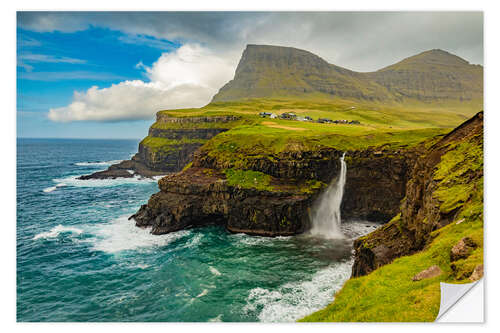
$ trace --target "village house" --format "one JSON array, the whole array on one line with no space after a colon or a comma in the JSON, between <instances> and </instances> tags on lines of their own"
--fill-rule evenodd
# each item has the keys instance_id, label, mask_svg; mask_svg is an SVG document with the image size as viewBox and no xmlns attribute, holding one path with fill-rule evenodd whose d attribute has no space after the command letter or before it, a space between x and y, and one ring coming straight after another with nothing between
<instances>
[{"instance_id":1,"label":"village house","mask_svg":"<svg viewBox=\"0 0 500 333\"><path fill-rule=\"evenodd\" d=\"M286 112L282 114L281 113L280 118L283 119L291 120L295 120L297 119L297 115L294 113L290 112Z\"/></svg>"}]
</instances>

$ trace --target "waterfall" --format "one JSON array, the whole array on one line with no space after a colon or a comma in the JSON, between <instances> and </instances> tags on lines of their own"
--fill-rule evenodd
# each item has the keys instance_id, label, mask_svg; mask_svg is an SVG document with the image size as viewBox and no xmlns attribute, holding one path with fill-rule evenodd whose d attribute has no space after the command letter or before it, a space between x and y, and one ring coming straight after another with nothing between
<instances>
[{"instance_id":1,"label":"waterfall","mask_svg":"<svg viewBox=\"0 0 500 333\"><path fill-rule=\"evenodd\" d=\"M346 174L347 168L344 160L345 152L340 159L341 165L339 176L328 187L319 199L315 208L312 219L312 228L309 232L313 235L328 238L343 238L344 236L340 230L341 218L340 210L346 179Z\"/></svg>"}]
</instances>

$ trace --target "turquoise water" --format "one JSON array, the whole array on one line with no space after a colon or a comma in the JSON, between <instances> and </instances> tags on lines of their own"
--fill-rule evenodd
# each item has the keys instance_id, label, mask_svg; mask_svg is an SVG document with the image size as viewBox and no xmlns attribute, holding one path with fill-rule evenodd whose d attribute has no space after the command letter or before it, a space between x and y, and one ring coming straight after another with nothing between
<instances>
[{"instance_id":1,"label":"turquoise water","mask_svg":"<svg viewBox=\"0 0 500 333\"><path fill-rule=\"evenodd\" d=\"M327 305L336 291L351 274L351 240L324 240L307 236L267 238L228 233L221 226L195 229L159 236L150 235L148 230L136 228L133 222L127 220L158 188L155 180L128 179L114 180L76 180L77 176L104 169L111 163L128 158L136 152L138 142L133 140L86 140L18 139L17 164L17 321L293 321ZM376 225L364 222L343 223L342 230L349 238L371 231Z\"/></svg>"}]
</instances>

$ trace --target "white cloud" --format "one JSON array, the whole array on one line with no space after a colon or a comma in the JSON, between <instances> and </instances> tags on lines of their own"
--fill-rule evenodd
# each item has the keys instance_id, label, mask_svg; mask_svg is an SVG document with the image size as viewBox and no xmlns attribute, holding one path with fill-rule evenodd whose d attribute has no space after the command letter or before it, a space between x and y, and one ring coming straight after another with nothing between
<instances>
[{"instance_id":1,"label":"white cloud","mask_svg":"<svg viewBox=\"0 0 500 333\"><path fill-rule=\"evenodd\" d=\"M117 39L123 43L129 44L140 45L144 45L162 50L171 50L175 48L176 44L167 40L157 39L153 37L143 35L139 35L127 34L128 35L121 36Z\"/></svg>"},{"instance_id":2,"label":"white cloud","mask_svg":"<svg viewBox=\"0 0 500 333\"><path fill-rule=\"evenodd\" d=\"M471 12L419 12L415 11L391 12L324 12L122 12L18 12L18 26L23 29L44 32L56 31L69 32L88 29L90 27L101 27L119 31L127 35L119 39L123 42L143 44L147 42L151 46L158 41L173 41L183 43L198 43L209 46L218 53L242 52L246 44L271 44L296 47L307 50L320 56L331 63L357 71L373 71L423 51L435 48L443 49L464 58L472 63L483 64L483 13L479 11Z\"/></svg>"},{"instance_id":3,"label":"white cloud","mask_svg":"<svg viewBox=\"0 0 500 333\"><path fill-rule=\"evenodd\" d=\"M231 79L234 73L235 63L225 58L217 56L207 49L195 44L187 44L170 53L165 53L150 67L142 65L150 82L140 80L124 81L106 88L92 87L85 92L75 92L71 104L64 107L50 109L48 116L52 121L62 122L81 121L115 121L141 119L151 119L158 110L165 109L200 107L208 103L221 86Z\"/></svg>"}]
</instances>

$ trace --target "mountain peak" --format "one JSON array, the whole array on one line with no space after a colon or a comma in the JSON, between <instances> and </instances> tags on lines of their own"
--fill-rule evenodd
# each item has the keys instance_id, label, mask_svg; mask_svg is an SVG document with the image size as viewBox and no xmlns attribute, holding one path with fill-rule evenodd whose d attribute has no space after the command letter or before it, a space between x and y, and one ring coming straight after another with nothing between
<instances>
[{"instance_id":1,"label":"mountain peak","mask_svg":"<svg viewBox=\"0 0 500 333\"><path fill-rule=\"evenodd\" d=\"M328 66L329 64L324 60L308 51L291 47L267 45L248 44L243 53L237 68L235 77L241 72L265 69L267 70L269 66L278 67L283 70L291 66L309 66L313 65L318 66Z\"/></svg>"},{"instance_id":2,"label":"mountain peak","mask_svg":"<svg viewBox=\"0 0 500 333\"><path fill-rule=\"evenodd\" d=\"M427 66L466 66L470 65L469 62L453 54L443 50L439 49L433 49L431 50L425 51L413 56L406 58L399 62L395 64L382 69L380 71L397 68L400 69L407 66L409 70L414 66L420 66L418 67Z\"/></svg>"},{"instance_id":3,"label":"mountain peak","mask_svg":"<svg viewBox=\"0 0 500 333\"><path fill-rule=\"evenodd\" d=\"M395 64L371 73L358 73L329 63L320 57L308 51L284 46L248 44L244 50L233 79L221 88L212 101L216 102L258 98L336 98L352 100L400 102L407 100L415 100L427 102L442 100L482 100L482 80L483 70L481 66L470 65L466 60L441 49L432 49L407 58Z\"/></svg>"}]
</instances>

